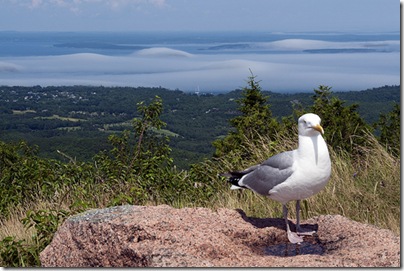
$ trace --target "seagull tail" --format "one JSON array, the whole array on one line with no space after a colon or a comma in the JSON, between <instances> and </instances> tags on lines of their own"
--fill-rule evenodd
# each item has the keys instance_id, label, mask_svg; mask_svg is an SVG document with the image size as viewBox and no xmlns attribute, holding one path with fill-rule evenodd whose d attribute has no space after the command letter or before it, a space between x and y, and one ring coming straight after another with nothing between
<instances>
[{"instance_id":1,"label":"seagull tail","mask_svg":"<svg viewBox=\"0 0 404 271\"><path fill-rule=\"evenodd\" d=\"M238 189L247 188L247 187L240 185L239 182L241 179L245 174L241 172L231 172L227 173L219 174L219 176L221 176L229 178L228 181L232 185L230 189Z\"/></svg>"}]
</instances>

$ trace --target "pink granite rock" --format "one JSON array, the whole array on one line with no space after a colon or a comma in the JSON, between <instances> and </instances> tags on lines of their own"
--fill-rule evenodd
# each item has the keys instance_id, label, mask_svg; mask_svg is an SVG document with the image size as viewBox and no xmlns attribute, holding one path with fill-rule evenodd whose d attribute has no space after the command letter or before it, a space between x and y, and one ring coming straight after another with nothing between
<instances>
[{"instance_id":1,"label":"pink granite rock","mask_svg":"<svg viewBox=\"0 0 404 271\"><path fill-rule=\"evenodd\" d=\"M156 206L131 206L127 205L105 209L91 210L67 219L58 230L51 243L40 255L41 262L44 267L206 267L400 267L400 238L390 231L359 223L338 215L319 216L301 223L307 227L318 229L317 236L306 237L302 244L290 244L287 239L283 219L247 217L241 210L220 209L216 211L204 208L190 208L176 209L166 205Z\"/></svg>"}]
</instances>

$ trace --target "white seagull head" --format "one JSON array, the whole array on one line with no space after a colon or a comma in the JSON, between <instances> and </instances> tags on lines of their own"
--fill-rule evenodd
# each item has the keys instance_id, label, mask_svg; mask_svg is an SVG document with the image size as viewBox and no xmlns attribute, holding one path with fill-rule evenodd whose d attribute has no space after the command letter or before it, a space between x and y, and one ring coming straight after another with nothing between
<instances>
[{"instance_id":1,"label":"white seagull head","mask_svg":"<svg viewBox=\"0 0 404 271\"><path fill-rule=\"evenodd\" d=\"M317 136L320 134L324 134L324 131L321 125L320 126L321 121L320 117L317 115L312 113L308 113L301 116L298 121L298 129L299 135L304 136L308 136L312 137L313 136Z\"/></svg>"}]
</instances>

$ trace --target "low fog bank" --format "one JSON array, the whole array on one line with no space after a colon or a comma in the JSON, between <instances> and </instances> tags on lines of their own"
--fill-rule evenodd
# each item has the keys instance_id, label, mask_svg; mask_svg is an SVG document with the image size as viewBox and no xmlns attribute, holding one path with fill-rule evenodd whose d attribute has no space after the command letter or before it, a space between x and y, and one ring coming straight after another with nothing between
<instances>
[{"instance_id":1,"label":"low fog bank","mask_svg":"<svg viewBox=\"0 0 404 271\"><path fill-rule=\"evenodd\" d=\"M343 44L304 40L289 40L258 45L264 48L281 49L290 52L277 54L238 53L192 54L179 50L161 47L140 50L126 56L111 56L88 53L54 56L18 57L0 57L0 85L20 85L24 86L39 85L43 86L54 85L136 86L155 87L160 86L171 89L178 89L189 92L197 91L206 92L224 92L244 87L251 70L257 77L263 89L278 92L302 92L309 91L321 84L331 86L337 91L359 90L386 85L400 85L400 51L395 49L396 41L380 43L357 43ZM352 51L343 51L336 53L301 53L305 50L347 49ZM390 51L373 52L353 51L354 48L363 49L363 46L371 48L390 48Z\"/></svg>"}]
</instances>

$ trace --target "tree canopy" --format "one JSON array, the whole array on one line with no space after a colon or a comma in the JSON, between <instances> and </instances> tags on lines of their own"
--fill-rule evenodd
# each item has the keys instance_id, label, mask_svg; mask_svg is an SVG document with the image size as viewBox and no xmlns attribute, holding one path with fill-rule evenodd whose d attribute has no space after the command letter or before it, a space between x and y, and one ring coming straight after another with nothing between
<instances>
[{"instance_id":1,"label":"tree canopy","mask_svg":"<svg viewBox=\"0 0 404 271\"><path fill-rule=\"evenodd\" d=\"M274 139L280 124L277 121L272 115L268 101L269 96L264 96L258 81L256 81L256 77L252 74L248 79L247 86L243 88L241 98L237 100L239 106L238 109L241 115L235 117L230 120L230 124L233 129L223 139L219 139L213 142L216 149L215 156L218 157L222 156L231 151L236 151L241 152L244 157L249 155L245 145L246 141L256 141L260 135L266 135Z\"/></svg>"}]
</instances>

